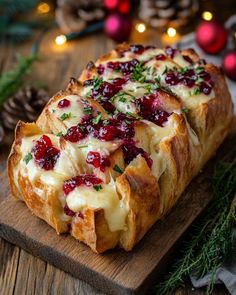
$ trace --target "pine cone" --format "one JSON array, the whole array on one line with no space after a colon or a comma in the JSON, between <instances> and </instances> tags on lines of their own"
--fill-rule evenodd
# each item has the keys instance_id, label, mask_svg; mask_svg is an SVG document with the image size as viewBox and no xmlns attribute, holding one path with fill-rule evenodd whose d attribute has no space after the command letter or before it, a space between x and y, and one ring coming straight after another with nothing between
<instances>
[{"instance_id":1,"label":"pine cone","mask_svg":"<svg viewBox=\"0 0 236 295\"><path fill-rule=\"evenodd\" d=\"M16 125L19 120L26 121L35 121L38 116L49 99L49 97L46 91L42 89L38 90L32 87L27 86L19 91L14 95L7 100L3 105L1 113L1 117L2 121L4 127L10 130L14 130Z\"/></svg>"},{"instance_id":2,"label":"pine cone","mask_svg":"<svg viewBox=\"0 0 236 295\"><path fill-rule=\"evenodd\" d=\"M185 25L188 21L198 9L198 0L143 0L140 4L140 8L139 12L140 18L147 22L154 27L161 27L170 25L170 24L176 27L180 26Z\"/></svg>"},{"instance_id":3,"label":"pine cone","mask_svg":"<svg viewBox=\"0 0 236 295\"><path fill-rule=\"evenodd\" d=\"M86 27L87 23L103 19L105 15L105 12L102 6L102 1L98 0L58 0L58 7L56 10L56 20L61 29L63 33L67 34L73 32L78 32Z\"/></svg>"}]
</instances>

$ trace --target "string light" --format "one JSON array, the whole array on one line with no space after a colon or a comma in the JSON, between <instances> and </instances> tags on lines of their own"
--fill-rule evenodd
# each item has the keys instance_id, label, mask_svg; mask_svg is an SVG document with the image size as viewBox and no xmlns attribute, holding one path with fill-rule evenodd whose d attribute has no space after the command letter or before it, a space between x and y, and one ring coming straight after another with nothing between
<instances>
[{"instance_id":1,"label":"string light","mask_svg":"<svg viewBox=\"0 0 236 295\"><path fill-rule=\"evenodd\" d=\"M167 30L167 35L172 38L176 36L176 32L177 33L175 28L171 27L170 26Z\"/></svg>"},{"instance_id":2,"label":"string light","mask_svg":"<svg viewBox=\"0 0 236 295\"><path fill-rule=\"evenodd\" d=\"M146 31L146 25L143 23L138 23L137 25L136 23L135 29L140 33L142 33Z\"/></svg>"},{"instance_id":3,"label":"string light","mask_svg":"<svg viewBox=\"0 0 236 295\"><path fill-rule=\"evenodd\" d=\"M55 43L59 46L60 46L66 43L67 39L65 35L60 35L55 38Z\"/></svg>"},{"instance_id":4,"label":"string light","mask_svg":"<svg viewBox=\"0 0 236 295\"><path fill-rule=\"evenodd\" d=\"M50 10L51 9L49 4L45 2L40 2L37 7L37 9L38 13L43 14L45 14L49 12Z\"/></svg>"},{"instance_id":5,"label":"string light","mask_svg":"<svg viewBox=\"0 0 236 295\"><path fill-rule=\"evenodd\" d=\"M208 11L204 11L202 14L202 18L207 21L208 21L212 20L213 16L211 12Z\"/></svg>"}]
</instances>

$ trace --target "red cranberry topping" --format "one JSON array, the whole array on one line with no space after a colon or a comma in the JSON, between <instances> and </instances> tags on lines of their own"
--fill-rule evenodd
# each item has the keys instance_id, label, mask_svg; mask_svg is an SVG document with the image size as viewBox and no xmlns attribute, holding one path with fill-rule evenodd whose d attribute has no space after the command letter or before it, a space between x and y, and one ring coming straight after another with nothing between
<instances>
[{"instance_id":1,"label":"red cranberry topping","mask_svg":"<svg viewBox=\"0 0 236 295\"><path fill-rule=\"evenodd\" d=\"M210 94L211 90L212 90L212 86L204 82L201 82L200 85L200 91L206 95Z\"/></svg>"},{"instance_id":2,"label":"red cranberry topping","mask_svg":"<svg viewBox=\"0 0 236 295\"><path fill-rule=\"evenodd\" d=\"M129 48L130 51L136 54L141 54L145 51L145 47L142 45L137 44L135 45L130 45Z\"/></svg>"},{"instance_id":3,"label":"red cranberry topping","mask_svg":"<svg viewBox=\"0 0 236 295\"><path fill-rule=\"evenodd\" d=\"M203 79L204 81L208 81L212 79L211 78L210 74L203 70L203 72L202 70L199 74L199 77Z\"/></svg>"},{"instance_id":4,"label":"red cranberry topping","mask_svg":"<svg viewBox=\"0 0 236 295\"><path fill-rule=\"evenodd\" d=\"M58 102L58 106L60 109L65 108L70 106L70 101L67 99L63 99Z\"/></svg>"},{"instance_id":5,"label":"red cranberry topping","mask_svg":"<svg viewBox=\"0 0 236 295\"><path fill-rule=\"evenodd\" d=\"M64 136L65 139L73 143L78 142L78 141L83 139L87 136L87 132L85 128L83 126L79 125L77 126L73 126L68 129L67 132Z\"/></svg>"},{"instance_id":6,"label":"red cranberry topping","mask_svg":"<svg viewBox=\"0 0 236 295\"><path fill-rule=\"evenodd\" d=\"M64 207L64 213L69 216L73 217L76 213L70 209L66 204Z\"/></svg>"},{"instance_id":7,"label":"red cranberry topping","mask_svg":"<svg viewBox=\"0 0 236 295\"><path fill-rule=\"evenodd\" d=\"M104 65L101 64L97 66L97 71L99 75L102 75L104 73L105 69Z\"/></svg>"},{"instance_id":8,"label":"red cranberry topping","mask_svg":"<svg viewBox=\"0 0 236 295\"><path fill-rule=\"evenodd\" d=\"M163 60L161 61L166 60L166 56L163 54L159 54L154 58L157 60Z\"/></svg>"},{"instance_id":9,"label":"red cranberry topping","mask_svg":"<svg viewBox=\"0 0 236 295\"><path fill-rule=\"evenodd\" d=\"M150 121L162 127L164 123L169 119L167 118L171 115L169 113L162 110L160 110L160 108L158 96L158 92L156 92L156 93L148 95L139 99L140 100L136 100L136 104L139 110L139 115L145 119Z\"/></svg>"},{"instance_id":10,"label":"red cranberry topping","mask_svg":"<svg viewBox=\"0 0 236 295\"><path fill-rule=\"evenodd\" d=\"M177 85L179 82L179 80L177 76L174 72L169 72L166 74L165 81L166 83L170 85Z\"/></svg>"},{"instance_id":11,"label":"red cranberry topping","mask_svg":"<svg viewBox=\"0 0 236 295\"><path fill-rule=\"evenodd\" d=\"M77 218L78 217L82 219L84 219L84 214L82 212L78 212L77 214Z\"/></svg>"},{"instance_id":12,"label":"red cranberry topping","mask_svg":"<svg viewBox=\"0 0 236 295\"><path fill-rule=\"evenodd\" d=\"M64 182L63 187L63 191L65 195L67 195L77 187L84 185L90 187L94 185L98 185L98 184L102 183L102 180L94 175L92 174L82 174L65 181Z\"/></svg>"},{"instance_id":13,"label":"red cranberry topping","mask_svg":"<svg viewBox=\"0 0 236 295\"><path fill-rule=\"evenodd\" d=\"M100 103L105 110L109 113L113 114L114 113L116 109L114 105L108 101L102 101L101 99Z\"/></svg>"},{"instance_id":14,"label":"red cranberry topping","mask_svg":"<svg viewBox=\"0 0 236 295\"><path fill-rule=\"evenodd\" d=\"M139 61L137 59L133 59L133 60L125 62L108 62L107 65L108 68L113 70L117 70L121 71L124 75L128 75L128 74L132 73L133 70L135 66L139 64Z\"/></svg>"},{"instance_id":15,"label":"red cranberry topping","mask_svg":"<svg viewBox=\"0 0 236 295\"><path fill-rule=\"evenodd\" d=\"M35 162L43 169L46 170L51 170L55 167L56 162L60 155L60 151L57 148L53 147L52 143L49 137L45 135L43 135L40 139L36 141L35 145L32 150Z\"/></svg>"},{"instance_id":16,"label":"red cranberry topping","mask_svg":"<svg viewBox=\"0 0 236 295\"><path fill-rule=\"evenodd\" d=\"M188 63L193 64L193 60L188 56L187 55L183 55L183 59L188 62Z\"/></svg>"},{"instance_id":17,"label":"red cranberry topping","mask_svg":"<svg viewBox=\"0 0 236 295\"><path fill-rule=\"evenodd\" d=\"M109 125L102 127L100 130L99 135L99 139L107 141L111 141L115 139L117 136L118 138L118 131L116 127L117 126L110 125Z\"/></svg>"},{"instance_id":18,"label":"red cranberry topping","mask_svg":"<svg viewBox=\"0 0 236 295\"><path fill-rule=\"evenodd\" d=\"M101 171L104 172L106 167L110 166L110 161L108 157L105 157L101 156L99 152L95 152L91 151L87 154L87 157L86 161L87 163L92 165L96 168L100 168Z\"/></svg>"},{"instance_id":19,"label":"red cranberry topping","mask_svg":"<svg viewBox=\"0 0 236 295\"><path fill-rule=\"evenodd\" d=\"M124 160L126 164L128 164L135 158L140 154L143 156L146 161L149 167L151 168L153 161L145 151L141 148L136 147L134 143L126 143L122 145L122 148L124 156Z\"/></svg>"},{"instance_id":20,"label":"red cranberry topping","mask_svg":"<svg viewBox=\"0 0 236 295\"><path fill-rule=\"evenodd\" d=\"M165 49L166 55L173 59L175 55L177 50L172 48L173 47L167 46Z\"/></svg>"}]
</instances>

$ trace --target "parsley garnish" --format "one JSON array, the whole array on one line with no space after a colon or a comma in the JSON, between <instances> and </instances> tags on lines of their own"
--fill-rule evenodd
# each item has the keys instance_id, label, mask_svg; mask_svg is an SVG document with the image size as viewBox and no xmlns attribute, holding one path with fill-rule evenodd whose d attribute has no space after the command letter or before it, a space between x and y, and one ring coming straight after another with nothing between
<instances>
[{"instance_id":1,"label":"parsley garnish","mask_svg":"<svg viewBox=\"0 0 236 295\"><path fill-rule=\"evenodd\" d=\"M63 135L62 132L60 132L56 134L57 137L61 137Z\"/></svg>"},{"instance_id":2,"label":"parsley garnish","mask_svg":"<svg viewBox=\"0 0 236 295\"><path fill-rule=\"evenodd\" d=\"M103 126L107 126L109 124L109 120L103 120Z\"/></svg>"},{"instance_id":3,"label":"parsley garnish","mask_svg":"<svg viewBox=\"0 0 236 295\"><path fill-rule=\"evenodd\" d=\"M124 173L123 172L123 170L116 164L113 168L113 170L119 173L120 174Z\"/></svg>"},{"instance_id":4,"label":"parsley garnish","mask_svg":"<svg viewBox=\"0 0 236 295\"><path fill-rule=\"evenodd\" d=\"M103 79L97 76L98 77L94 76L93 79L93 88L96 90L98 90L101 85L103 81Z\"/></svg>"},{"instance_id":5,"label":"parsley garnish","mask_svg":"<svg viewBox=\"0 0 236 295\"><path fill-rule=\"evenodd\" d=\"M85 113L83 114L91 115L92 113L92 108L90 107L84 107L83 112Z\"/></svg>"},{"instance_id":6,"label":"parsley garnish","mask_svg":"<svg viewBox=\"0 0 236 295\"><path fill-rule=\"evenodd\" d=\"M139 63L133 68L133 71L130 77L131 77L132 80L141 82L141 83L145 82L146 79L144 75L143 74L143 73L145 69L142 65L143 64Z\"/></svg>"},{"instance_id":7,"label":"parsley garnish","mask_svg":"<svg viewBox=\"0 0 236 295\"><path fill-rule=\"evenodd\" d=\"M28 153L24 158L23 160L27 165L33 157L31 153Z\"/></svg>"},{"instance_id":8,"label":"parsley garnish","mask_svg":"<svg viewBox=\"0 0 236 295\"><path fill-rule=\"evenodd\" d=\"M183 107L182 112L187 113L189 112L189 109L188 108L184 108Z\"/></svg>"},{"instance_id":9,"label":"parsley garnish","mask_svg":"<svg viewBox=\"0 0 236 295\"><path fill-rule=\"evenodd\" d=\"M93 118L92 122L95 124L98 124L102 117L102 114L100 113L94 118Z\"/></svg>"},{"instance_id":10,"label":"parsley garnish","mask_svg":"<svg viewBox=\"0 0 236 295\"><path fill-rule=\"evenodd\" d=\"M162 74L166 74L168 70L168 67L166 65L165 68Z\"/></svg>"},{"instance_id":11,"label":"parsley garnish","mask_svg":"<svg viewBox=\"0 0 236 295\"><path fill-rule=\"evenodd\" d=\"M192 97L192 95L196 95L200 94L201 90L200 92L200 88L197 87L195 88L191 91L189 91L189 93Z\"/></svg>"},{"instance_id":12,"label":"parsley garnish","mask_svg":"<svg viewBox=\"0 0 236 295\"><path fill-rule=\"evenodd\" d=\"M93 188L97 191L98 191L102 190L102 186L100 185L94 185Z\"/></svg>"},{"instance_id":13,"label":"parsley garnish","mask_svg":"<svg viewBox=\"0 0 236 295\"><path fill-rule=\"evenodd\" d=\"M155 82L158 84L160 84L161 80L161 76L159 75L155 78Z\"/></svg>"},{"instance_id":14,"label":"parsley garnish","mask_svg":"<svg viewBox=\"0 0 236 295\"><path fill-rule=\"evenodd\" d=\"M70 113L63 113L60 117L61 120L63 121L72 117L72 114Z\"/></svg>"},{"instance_id":15,"label":"parsley garnish","mask_svg":"<svg viewBox=\"0 0 236 295\"><path fill-rule=\"evenodd\" d=\"M79 145L78 148L87 148L89 146L87 145Z\"/></svg>"},{"instance_id":16,"label":"parsley garnish","mask_svg":"<svg viewBox=\"0 0 236 295\"><path fill-rule=\"evenodd\" d=\"M139 116L130 112L126 112L126 115L130 116L138 120L138 119L142 119L143 118Z\"/></svg>"}]
</instances>

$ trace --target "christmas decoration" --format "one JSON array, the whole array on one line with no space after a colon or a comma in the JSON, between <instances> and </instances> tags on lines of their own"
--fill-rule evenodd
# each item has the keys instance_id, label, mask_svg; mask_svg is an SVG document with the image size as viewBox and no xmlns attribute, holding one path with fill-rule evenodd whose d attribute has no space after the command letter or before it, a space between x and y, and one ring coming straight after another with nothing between
<instances>
[{"instance_id":1,"label":"christmas decoration","mask_svg":"<svg viewBox=\"0 0 236 295\"><path fill-rule=\"evenodd\" d=\"M236 249L235 242L233 236L232 228L236 220L236 200L235 196L236 188L236 150L234 149L230 154L226 156L224 160L217 165L213 176L212 183L213 199L206 210L204 215L197 221L192 226L189 230L189 236L183 241L182 248L182 257L178 258L173 266L173 270L163 282L156 287L156 294L161 295L170 294L194 271L194 276L202 277L207 274L211 274L206 294L210 294L213 290L213 286L215 282L215 276L217 269L221 267L225 261L234 257Z\"/></svg>"},{"instance_id":2,"label":"christmas decoration","mask_svg":"<svg viewBox=\"0 0 236 295\"><path fill-rule=\"evenodd\" d=\"M4 130L1 124L0 127L0 145L3 140L4 136Z\"/></svg>"},{"instance_id":3,"label":"christmas decoration","mask_svg":"<svg viewBox=\"0 0 236 295\"><path fill-rule=\"evenodd\" d=\"M126 14L130 12L130 6L131 8L130 0L104 0L104 6L107 10L111 11L115 11L120 13L122 14Z\"/></svg>"},{"instance_id":4,"label":"christmas decoration","mask_svg":"<svg viewBox=\"0 0 236 295\"><path fill-rule=\"evenodd\" d=\"M56 10L56 20L61 29L64 34L68 34L74 32L79 32L86 28L89 23L100 20L104 18L105 14L104 10L102 6L102 1L98 0L62 0L58 0L58 7Z\"/></svg>"},{"instance_id":5,"label":"christmas decoration","mask_svg":"<svg viewBox=\"0 0 236 295\"><path fill-rule=\"evenodd\" d=\"M11 97L3 104L1 112L1 117L4 127L10 130L14 130L16 125L19 120L26 121L35 121L38 116L49 99L49 97L46 91L42 89L36 89L32 87L27 86L27 87L21 89Z\"/></svg>"},{"instance_id":6,"label":"christmas decoration","mask_svg":"<svg viewBox=\"0 0 236 295\"><path fill-rule=\"evenodd\" d=\"M14 69L4 73L0 76L0 107L8 97L17 91L23 84L23 80L24 76L31 68L34 61L38 58L36 54L30 54L29 56L23 57L18 56L18 62Z\"/></svg>"},{"instance_id":7,"label":"christmas decoration","mask_svg":"<svg viewBox=\"0 0 236 295\"><path fill-rule=\"evenodd\" d=\"M132 24L129 18L126 16L120 15L122 14L112 13L114 14L110 14L105 21L104 29L107 36L114 40L115 41L119 42L126 41L128 38L131 32Z\"/></svg>"},{"instance_id":8,"label":"christmas decoration","mask_svg":"<svg viewBox=\"0 0 236 295\"><path fill-rule=\"evenodd\" d=\"M190 19L198 10L198 0L184 0L186 1L180 0L142 0L140 2L139 15L141 19L142 19L154 27L161 27L159 28L170 26L178 27L186 24Z\"/></svg>"},{"instance_id":9,"label":"christmas decoration","mask_svg":"<svg viewBox=\"0 0 236 295\"><path fill-rule=\"evenodd\" d=\"M211 54L216 54L218 53L225 48L227 41L227 35L228 35L227 31L224 27L224 26L214 21L204 21L200 23L201 24L197 27L196 34L196 40L198 44L206 53Z\"/></svg>"},{"instance_id":10,"label":"christmas decoration","mask_svg":"<svg viewBox=\"0 0 236 295\"><path fill-rule=\"evenodd\" d=\"M225 54L225 55L222 62L222 66L225 73L231 80L236 81L236 50L232 50Z\"/></svg>"}]
</instances>

